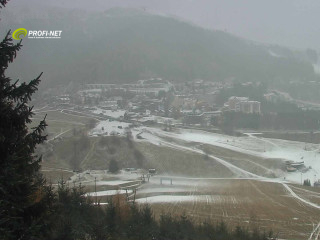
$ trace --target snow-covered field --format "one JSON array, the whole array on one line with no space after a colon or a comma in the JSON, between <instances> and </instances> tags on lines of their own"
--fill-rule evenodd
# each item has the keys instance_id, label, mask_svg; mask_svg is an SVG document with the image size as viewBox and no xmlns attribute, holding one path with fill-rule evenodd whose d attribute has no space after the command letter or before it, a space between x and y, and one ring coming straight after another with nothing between
<instances>
[{"instance_id":1,"label":"snow-covered field","mask_svg":"<svg viewBox=\"0 0 320 240\"><path fill-rule=\"evenodd\" d=\"M108 197L120 194L127 194L131 201L133 199L140 204L153 204L155 213L159 212L168 211L171 213L180 215L184 213L197 218L220 220L224 218L230 225L234 219L235 223L251 221L250 213L255 215L263 225L282 232L282 237L290 234L295 237L297 234L305 236L313 232L312 227L309 222L316 222L319 213L316 210L320 208L318 205L307 200L292 191L290 186L280 181L274 180L266 181L266 179L225 178L197 178L161 176L157 175L150 178L150 182L145 184L137 184L139 181L139 174L123 171L115 175L103 170L93 170L75 175L74 180L78 178L83 179L85 185L91 186L96 183L100 191L87 193L92 197L97 197L97 201L102 205L107 204ZM134 186L126 191L122 186ZM167 178L161 185L160 178ZM106 187L111 190L100 189L101 186ZM172 178L172 186L168 179ZM135 196L133 189L137 189ZM291 223L283 225L283 222ZM291 229L296 230L291 233Z\"/></svg>"},{"instance_id":2,"label":"snow-covered field","mask_svg":"<svg viewBox=\"0 0 320 240\"><path fill-rule=\"evenodd\" d=\"M154 128L147 128L141 136L153 143L158 145L165 144L163 137L167 137L188 142L196 142L202 144L208 144L220 147L234 151L260 157L267 159L273 158L287 160L291 160L297 162L304 161L306 167L311 169L304 173L299 172L291 173L283 172L282 176L287 180L292 181L297 183L301 183L301 179L310 179L312 182L320 177L320 145L316 144L307 144L299 142L277 139L270 139L264 138L249 133L246 137L236 137L213 133L196 130L188 130L182 129L178 132L167 132ZM186 149L186 146L181 146L181 149ZM189 148L191 151L196 149Z\"/></svg>"},{"instance_id":3,"label":"snow-covered field","mask_svg":"<svg viewBox=\"0 0 320 240\"><path fill-rule=\"evenodd\" d=\"M141 203L150 203L148 204L157 203L175 203L188 202L192 203L194 202L211 204L214 203L235 204L239 203L240 199L233 196L227 196L229 197L218 195L160 195L158 196L153 196L144 198L140 198L136 200L136 202ZM250 203L250 199L248 197L247 199L243 199L242 203L243 202Z\"/></svg>"},{"instance_id":4,"label":"snow-covered field","mask_svg":"<svg viewBox=\"0 0 320 240\"><path fill-rule=\"evenodd\" d=\"M317 64L313 64L314 69L315 73L319 74L320 76L320 65L318 62Z\"/></svg>"},{"instance_id":5,"label":"snow-covered field","mask_svg":"<svg viewBox=\"0 0 320 240\"><path fill-rule=\"evenodd\" d=\"M130 124L128 123L123 122L106 120L107 121L100 121L98 125L93 129L91 130L89 134L92 136L103 135L125 135L126 129L127 128L128 128Z\"/></svg>"},{"instance_id":6,"label":"snow-covered field","mask_svg":"<svg viewBox=\"0 0 320 240\"><path fill-rule=\"evenodd\" d=\"M97 181L97 185L113 186L117 186L125 184L133 184L136 182L134 181L118 180L113 180L109 181Z\"/></svg>"},{"instance_id":7,"label":"snow-covered field","mask_svg":"<svg viewBox=\"0 0 320 240\"><path fill-rule=\"evenodd\" d=\"M210 156L214 159L239 175L239 179L225 179L183 178L173 177L173 186L167 181L160 185L160 176L151 177L149 184L140 184L137 180L142 175L123 172L117 175L110 175L105 171L92 171L79 176L85 184L92 186L96 181L96 185L101 188L97 193L91 191L89 195L99 197L112 196L118 194L125 194L126 192L122 186L134 186L129 189L136 189L136 202L160 205L163 209L187 211L196 216L222 216L228 218L229 216L247 221L250 210L260 218L264 217L270 222L270 226L278 221L280 226L281 221L287 221L287 216L291 219L297 218L302 219L298 225L292 228L303 227L303 230L299 229L298 233L307 233L312 231L312 224L317 222L317 214L318 205L295 194L290 186L286 181L292 181L298 183L303 179L309 178L312 183L320 171L320 162L319 145L275 139L262 138L258 135L249 133L244 137L236 137L194 130L188 130L182 129L175 132L166 132L158 128L140 127L132 129L133 136L140 134L142 138L135 141L144 141L157 145L161 145L185 151L190 151L203 154L202 150L198 148L199 144L207 144L242 153L263 158L267 161L271 158L296 161L304 161L307 168L311 166L310 170L302 174L300 172L292 173L283 172L285 178L273 179L267 179L248 172L247 169L238 167L220 157ZM123 130L120 134L124 134L124 130L129 124L118 122L101 121L90 133L94 136L102 133L102 126L106 132ZM228 189L228 185L221 184L232 180L234 187ZM131 197L135 192L129 190ZM289 224L285 231L291 230ZM286 207L289 202L291 207ZM312 215L312 221L308 218ZM256 180L247 180L251 178ZM170 141L172 139L178 141Z\"/></svg>"},{"instance_id":8,"label":"snow-covered field","mask_svg":"<svg viewBox=\"0 0 320 240\"><path fill-rule=\"evenodd\" d=\"M117 174L111 174L110 172L109 174L107 170L89 170L91 171L87 171L79 173L71 177L69 181L71 183L81 183L84 185L93 186L91 185L104 186L108 186L119 187L119 188L123 185L128 186L135 185L139 184L141 180L138 178L141 176L140 174L123 171L119 171L121 172Z\"/></svg>"},{"instance_id":9,"label":"snow-covered field","mask_svg":"<svg viewBox=\"0 0 320 240\"><path fill-rule=\"evenodd\" d=\"M182 140L189 143L193 142L201 144L208 144L237 152L244 153L250 155L267 159L274 159L291 160L297 162L304 161L306 167L311 169L304 173L298 172L291 173L283 172L282 171L281 178L298 183L301 183L301 179L310 179L312 183L320 177L320 145L316 144L308 144L286 140L262 138L257 134L248 133L247 136L241 137L236 137L220 134L206 132L198 130L191 130L181 129L176 132L166 132L158 128L144 127L132 128L133 137L134 135L135 139L138 133L143 139L136 139L136 141L145 141L157 145L165 145L179 149L196 151L202 153L199 149L179 145L168 142L165 138L170 138L178 140ZM125 135L125 129L130 126L127 122L108 121L101 121L90 133L91 136L116 134Z\"/></svg>"},{"instance_id":10,"label":"snow-covered field","mask_svg":"<svg viewBox=\"0 0 320 240\"><path fill-rule=\"evenodd\" d=\"M130 194L134 191L130 190L126 191L127 190L109 190L105 191L101 191L93 192L89 192L85 195L90 196L99 196L97 197L104 196L111 196L121 194L126 194L126 193Z\"/></svg>"},{"instance_id":11,"label":"snow-covered field","mask_svg":"<svg viewBox=\"0 0 320 240\"><path fill-rule=\"evenodd\" d=\"M154 187L152 188L145 188L138 191L140 193L146 193L150 194L151 193L173 193L186 192L190 190L191 189L185 188L164 188Z\"/></svg>"}]
</instances>

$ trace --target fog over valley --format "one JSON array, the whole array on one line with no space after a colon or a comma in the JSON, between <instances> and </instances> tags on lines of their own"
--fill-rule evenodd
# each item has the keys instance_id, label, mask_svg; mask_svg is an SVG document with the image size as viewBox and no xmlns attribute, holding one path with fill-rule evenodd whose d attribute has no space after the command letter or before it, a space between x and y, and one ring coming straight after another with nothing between
<instances>
[{"instance_id":1,"label":"fog over valley","mask_svg":"<svg viewBox=\"0 0 320 240\"><path fill-rule=\"evenodd\" d=\"M320 235L320 77L319 51L320 33L318 28L320 1L276 0L261 1L251 0L234 1L204 0L47 0L0 0L0 240L62 240L123 240L231 240L317 240Z\"/></svg>"},{"instance_id":2,"label":"fog over valley","mask_svg":"<svg viewBox=\"0 0 320 240\"><path fill-rule=\"evenodd\" d=\"M313 48L319 51L319 45L320 35L318 26L320 5L319 1L315 0L302 1L298 0L283 0L279 1L275 0L263 1L247 0L237 1L229 0L225 1L213 0L165 0L161 1L155 0L110 0L106 1L102 0L92 0L89 5L87 1L79 0L75 5L73 0L61 1L63 0L51 1L29 0L27 5L33 9L38 9L39 5L44 5L52 7L75 9L79 9L91 11L104 11L110 8L117 7L141 9L153 13L165 15L174 16L196 24L206 28L223 30L236 35L242 37L260 42L276 44L298 48ZM25 4L25 0L18 0L6 8L10 9L18 5Z\"/></svg>"}]
</instances>

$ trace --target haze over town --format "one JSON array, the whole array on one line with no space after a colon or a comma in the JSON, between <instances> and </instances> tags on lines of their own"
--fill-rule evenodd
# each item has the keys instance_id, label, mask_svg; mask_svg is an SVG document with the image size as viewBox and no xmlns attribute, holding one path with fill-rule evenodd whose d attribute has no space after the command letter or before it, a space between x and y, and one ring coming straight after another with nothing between
<instances>
[{"instance_id":1,"label":"haze over town","mask_svg":"<svg viewBox=\"0 0 320 240\"><path fill-rule=\"evenodd\" d=\"M320 21L320 1L277 0L262 1L174 0L117 0L67 1L12 0L1 10L0 33L5 40L0 44L1 102L0 136L2 156L7 156L2 165L0 192L5 192L6 200L0 202L8 222L0 223L0 229L9 240L14 236L33 236L42 231L51 239L253 239L318 239L320 232L320 78L319 52L320 32L316 23ZM6 31L22 28L22 48L12 32L6 37ZM22 194L28 206L21 204L24 217L11 210L20 207L19 198ZM16 159L29 159L28 164L9 158L22 152L24 156ZM29 187L21 187L19 180L27 173L30 178L22 178ZM32 230L11 220L20 218ZM35 79L28 86L22 83ZM37 156L41 156L41 161L36 161Z\"/></svg>"},{"instance_id":2,"label":"haze over town","mask_svg":"<svg viewBox=\"0 0 320 240\"><path fill-rule=\"evenodd\" d=\"M225 1L213 0L165 0L161 1L155 0L110 0L106 1L102 0L92 0L89 5L86 1L80 0L75 4L73 0L61 1L63 0L51 1L30 0L27 5L31 8L36 8L40 5L73 9L78 9L94 11L104 11L113 7L136 8L145 10L154 13L177 17L206 28L223 30L241 37L269 44L276 44L298 48L314 48L319 50L320 33L317 24L320 20L319 13L320 9L320 5L319 1L315 0L302 1L298 0L283 0L279 1L275 0L264 1L246 0L239 1L229 0ZM7 7L9 9L16 5L25 4L25 0L17 0Z\"/></svg>"}]
</instances>

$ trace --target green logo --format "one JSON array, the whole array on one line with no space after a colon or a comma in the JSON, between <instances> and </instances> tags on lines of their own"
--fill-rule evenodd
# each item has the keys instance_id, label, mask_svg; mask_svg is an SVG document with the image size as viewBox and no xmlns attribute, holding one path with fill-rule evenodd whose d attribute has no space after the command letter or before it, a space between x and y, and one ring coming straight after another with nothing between
<instances>
[{"instance_id":1,"label":"green logo","mask_svg":"<svg viewBox=\"0 0 320 240\"><path fill-rule=\"evenodd\" d=\"M16 40L20 40L26 36L27 34L27 30L24 28L21 28L17 29L13 32L12 37Z\"/></svg>"}]
</instances>

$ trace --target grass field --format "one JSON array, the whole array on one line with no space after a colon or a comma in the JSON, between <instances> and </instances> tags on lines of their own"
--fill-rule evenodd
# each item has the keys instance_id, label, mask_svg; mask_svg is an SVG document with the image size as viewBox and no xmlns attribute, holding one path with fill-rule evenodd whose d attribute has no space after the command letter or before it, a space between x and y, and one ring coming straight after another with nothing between
<instances>
[{"instance_id":1,"label":"grass field","mask_svg":"<svg viewBox=\"0 0 320 240\"><path fill-rule=\"evenodd\" d=\"M317 226L319 224L320 212L319 210L301 201L295 197L280 183L267 182L259 180L250 179L214 178L194 178L156 175L150 178L150 182L140 184L139 174L124 172L120 174L110 174L103 170L91 170L75 175L69 183L77 184L81 182L87 192L91 192L92 201L97 201L103 204L107 203L110 199L112 195L119 193L124 197L129 196L131 200L135 199L136 203L141 204L150 204L157 220L163 213L170 214L174 217L185 215L198 224L205 222L217 222L224 220L231 228L239 225L250 228L258 228L263 231L267 231L271 230L281 239L309 239L310 234L314 232L312 239L316 239L319 234L320 230ZM309 200L314 201L313 197L320 195L315 189L290 184L289 186L298 194ZM164 178L162 184L160 184L160 178ZM96 188L98 196L94 197ZM136 189L136 195L133 194L133 189ZM308 193L308 198L304 193ZM97 179L96 184L95 188L95 179ZM172 178L172 186L170 181Z\"/></svg>"},{"instance_id":2,"label":"grass field","mask_svg":"<svg viewBox=\"0 0 320 240\"><path fill-rule=\"evenodd\" d=\"M253 180L238 180L217 179L215 180L196 180L192 183L184 182L187 186L192 186L192 190L184 193L182 192L174 193L180 198L172 198L172 202L168 202L152 201L155 197L154 193L148 195L144 193L137 195L143 198L143 202L150 202L157 218L163 213L168 213L174 216L179 216L185 214L197 222L210 221L214 222L223 220L232 226L240 225L248 227L258 227L266 231L272 229L280 238L287 239L307 239L314 228L319 222L320 212L311 207L304 204L294 198L285 190L281 184L275 183L261 182ZM176 185L183 186L175 179L172 188ZM181 196L188 196L187 201ZM168 185L165 189L168 191ZM145 188L149 188L146 184ZM155 186L150 187L155 189Z\"/></svg>"},{"instance_id":3,"label":"grass field","mask_svg":"<svg viewBox=\"0 0 320 240\"><path fill-rule=\"evenodd\" d=\"M210 154L220 157L236 166L261 176L270 177L276 177L279 170L285 170L285 166L284 162L280 159L269 159L256 156L249 155L244 153L237 152L219 147L205 144L201 146L201 149Z\"/></svg>"},{"instance_id":4,"label":"grass field","mask_svg":"<svg viewBox=\"0 0 320 240\"><path fill-rule=\"evenodd\" d=\"M285 171L285 165L283 159L271 158L265 158L235 151L221 147L216 146L212 145L195 142L190 142L172 138L168 137L163 137L166 141L179 144L179 145L194 148L201 149L203 152L203 154L213 155L213 156L221 158L226 161L238 167L255 174L262 176L274 178L275 177L282 177L282 171Z\"/></svg>"},{"instance_id":5,"label":"grass field","mask_svg":"<svg viewBox=\"0 0 320 240\"><path fill-rule=\"evenodd\" d=\"M128 142L127 139L118 137L88 137L85 139L80 135L74 135L74 130L82 132L85 130L85 126L91 119L75 115L71 115L58 111L54 111L48 110L36 114L32 126L36 125L47 114L46 120L48 124L47 131L49 135L48 140L53 139L42 149L43 154L46 150L51 149L49 153L44 154L44 158L43 167L72 169L107 169L111 159L116 159L119 163L120 167L133 167L156 168L159 173L164 174L172 174L184 176L211 177L232 177L233 175L227 168L212 159L208 159L204 155L170 148L163 146L156 146L147 142ZM53 140L55 136L60 136L62 139Z\"/></svg>"},{"instance_id":6,"label":"grass field","mask_svg":"<svg viewBox=\"0 0 320 240\"><path fill-rule=\"evenodd\" d=\"M293 191L300 197L306 200L316 204L320 205L320 189L315 187L310 187L293 184L290 185L290 186Z\"/></svg>"},{"instance_id":7,"label":"grass field","mask_svg":"<svg viewBox=\"0 0 320 240\"><path fill-rule=\"evenodd\" d=\"M299 197L307 201L320 205L320 189L289 184L296 197L280 183L258 181L253 179L235 178L239 176L226 164L209 156L215 156L232 165L258 175L272 178L277 176L284 168L283 159L275 159L265 158L238 152L221 147L176 139L166 136L157 142L156 136L151 136L150 140L130 141L124 137L88 137L86 126L91 118L64 113L60 111L48 111L47 121L49 125L48 130L50 141L38 148L39 153L43 153L42 171L48 180L55 183L61 178L70 179L69 184L77 184L82 183L85 187L85 191L92 192L96 189L100 194L98 201L107 202L111 193L119 190L137 188L136 200L139 204L150 203L157 219L163 213L169 213L175 216L186 215L198 223L206 221L217 221L224 220L230 226L235 226L239 224L246 227L258 227L266 231L273 230L276 235L283 239L309 239L310 234L314 231L313 237L315 240L320 233L319 221L320 217L320 210L300 200ZM114 174L106 173L111 159L115 159L118 163L120 168L157 168L157 176L151 177L150 182L140 185L141 173L128 173ZM45 116L45 112L41 112L35 116L34 124ZM173 179L173 185L167 179L160 185L161 177ZM82 169L82 173L78 174L74 173L72 169ZM87 169L95 169L98 171L83 171ZM98 186L94 186L96 177Z\"/></svg>"},{"instance_id":8,"label":"grass field","mask_svg":"<svg viewBox=\"0 0 320 240\"><path fill-rule=\"evenodd\" d=\"M159 174L165 174L182 176L205 177L234 177L233 173L228 169L219 163L212 159L206 158L204 155L170 148L163 146L157 146L144 142L133 143L129 144L125 138L113 137L103 137L87 138L87 143L77 153L77 162L73 163L74 149L74 143L81 144L81 137L67 137L60 141L52 143L53 147L52 153L48 155L44 155L44 159L43 166L56 168L77 169L76 165L83 170L88 169L108 169L108 164L111 159L116 159L121 168L132 167L138 168L142 167L146 169L152 168L156 168Z\"/></svg>"},{"instance_id":9,"label":"grass field","mask_svg":"<svg viewBox=\"0 0 320 240\"><path fill-rule=\"evenodd\" d=\"M193 153L189 151L184 151L171 148L163 146L156 146L152 144L144 143L138 143L137 146L140 151L144 154L147 160L148 166L151 168L156 168L159 174L164 174L185 176L198 177L230 177L234 176L232 172L228 169L219 163L212 159L206 158L203 154Z\"/></svg>"},{"instance_id":10,"label":"grass field","mask_svg":"<svg viewBox=\"0 0 320 240\"><path fill-rule=\"evenodd\" d=\"M44 176L46 179L48 183L56 184L59 181L63 179L64 181L69 179L70 177L74 175L74 173L70 171L68 171L56 169L49 168L43 167L41 170L41 172Z\"/></svg>"},{"instance_id":11,"label":"grass field","mask_svg":"<svg viewBox=\"0 0 320 240\"><path fill-rule=\"evenodd\" d=\"M86 126L90 121L90 120L92 121L93 120L88 117L84 117L73 115L59 111L55 110L47 110L49 111L45 111L37 112L33 117L32 122L29 127L33 127L39 124L40 121L43 120L46 115L46 121L48 125L47 129L48 139L52 139L57 136L71 136L74 129L79 130L84 130Z\"/></svg>"}]
</instances>

